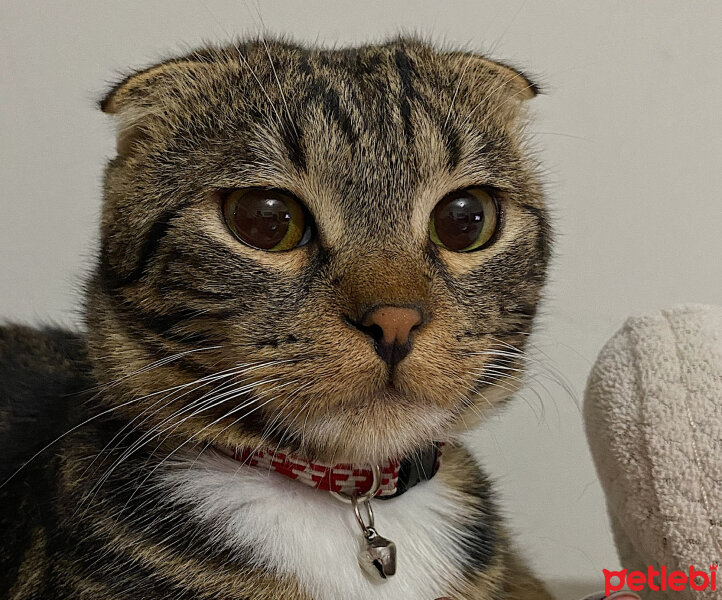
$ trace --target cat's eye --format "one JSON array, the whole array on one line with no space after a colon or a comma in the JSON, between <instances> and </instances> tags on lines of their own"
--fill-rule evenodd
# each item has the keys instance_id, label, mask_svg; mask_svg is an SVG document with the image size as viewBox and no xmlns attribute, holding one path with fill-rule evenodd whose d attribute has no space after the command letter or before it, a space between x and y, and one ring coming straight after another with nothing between
<instances>
[{"instance_id":1,"label":"cat's eye","mask_svg":"<svg viewBox=\"0 0 722 600\"><path fill-rule=\"evenodd\" d=\"M300 201L288 193L276 190L269 190L258 188L233 190L223 198L223 215L229 229L243 243L254 248L269 251L282 251L291 250L308 242L311 236L311 221Z\"/></svg>"},{"instance_id":2,"label":"cat's eye","mask_svg":"<svg viewBox=\"0 0 722 600\"><path fill-rule=\"evenodd\" d=\"M497 202L491 194L482 188L469 188L447 194L435 207L430 215L429 230L431 240L440 247L456 252L468 252L480 249L489 244L497 230L499 219L499 210Z\"/></svg>"}]
</instances>

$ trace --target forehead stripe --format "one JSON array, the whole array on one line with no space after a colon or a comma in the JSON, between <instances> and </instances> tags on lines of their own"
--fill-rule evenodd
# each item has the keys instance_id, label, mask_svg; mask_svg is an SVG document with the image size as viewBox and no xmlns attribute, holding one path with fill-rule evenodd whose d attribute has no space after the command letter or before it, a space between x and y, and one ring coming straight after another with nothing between
<instances>
[{"instance_id":1,"label":"forehead stripe","mask_svg":"<svg viewBox=\"0 0 722 600\"><path fill-rule=\"evenodd\" d=\"M341 105L339 94L332 88L330 83L321 78L314 78L309 90L309 100L319 102L330 119L335 122L339 129L346 138L349 145L354 146L358 140L358 135L355 130L353 124L350 114Z\"/></svg>"},{"instance_id":2,"label":"forehead stripe","mask_svg":"<svg viewBox=\"0 0 722 600\"><path fill-rule=\"evenodd\" d=\"M408 144L412 143L414 135L414 127L411 118L411 100L416 98L416 92L413 86L412 76L414 72L413 66L407 54L399 48L395 53L395 62L401 83L400 111L402 118L405 136Z\"/></svg>"},{"instance_id":3,"label":"forehead stripe","mask_svg":"<svg viewBox=\"0 0 722 600\"><path fill-rule=\"evenodd\" d=\"M303 139L303 130L297 118L295 122L291 121L292 116L288 115L284 119L280 127L280 134L287 151L287 154L292 164L297 167L300 171L305 172L307 168L306 157L302 141Z\"/></svg>"}]
</instances>

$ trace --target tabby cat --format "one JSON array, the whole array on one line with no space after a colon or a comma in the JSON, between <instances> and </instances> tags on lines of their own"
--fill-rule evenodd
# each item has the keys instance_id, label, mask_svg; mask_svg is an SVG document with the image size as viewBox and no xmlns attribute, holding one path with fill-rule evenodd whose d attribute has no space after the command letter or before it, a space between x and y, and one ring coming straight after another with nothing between
<instances>
[{"instance_id":1,"label":"tabby cat","mask_svg":"<svg viewBox=\"0 0 722 600\"><path fill-rule=\"evenodd\" d=\"M536 163L524 143L525 101L536 94L535 86L520 72L472 52L437 50L419 40L401 38L384 44L328 50L268 39L202 49L134 73L115 85L99 105L118 124L117 153L106 168L99 260L85 288L86 332L7 326L0 330L0 597L14 599L145 599L434 600L521 600L550 598L514 551L487 478L457 438L516 392L550 252L549 226Z\"/></svg>"}]
</instances>

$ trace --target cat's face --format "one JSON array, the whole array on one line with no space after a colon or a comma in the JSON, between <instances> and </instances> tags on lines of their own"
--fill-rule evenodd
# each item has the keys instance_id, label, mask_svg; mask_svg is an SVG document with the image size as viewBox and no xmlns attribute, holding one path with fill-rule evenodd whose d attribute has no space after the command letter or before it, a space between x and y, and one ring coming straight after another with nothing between
<instances>
[{"instance_id":1,"label":"cat's face","mask_svg":"<svg viewBox=\"0 0 722 600\"><path fill-rule=\"evenodd\" d=\"M516 389L525 337L531 328L548 258L548 226L533 162L526 157L520 134L521 100L531 94L528 82L515 71L470 54L441 53L409 40L351 50L318 51L272 42L202 52L156 66L117 85L102 105L120 121L119 154L107 168L100 265L89 289L88 306L91 353L112 402L144 427L208 443L276 446L320 458L364 461L404 454L471 424Z\"/></svg>"}]
</instances>

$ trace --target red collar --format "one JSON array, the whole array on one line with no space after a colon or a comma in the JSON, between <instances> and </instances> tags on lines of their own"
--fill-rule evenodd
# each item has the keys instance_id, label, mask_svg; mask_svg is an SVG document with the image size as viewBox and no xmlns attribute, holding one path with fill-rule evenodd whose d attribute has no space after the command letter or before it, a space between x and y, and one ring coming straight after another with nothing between
<instances>
[{"instance_id":1,"label":"red collar","mask_svg":"<svg viewBox=\"0 0 722 600\"><path fill-rule=\"evenodd\" d=\"M233 458L243 464L273 471L317 489L344 494L350 496L354 494L362 495L372 487L373 473L370 467L350 464L338 464L330 465L315 461L310 461L278 452L262 449L240 448L233 453ZM400 495L421 481L431 479L439 469L443 443L437 442L418 454L400 460L388 459L379 465L381 476L380 488L376 495L379 499L387 499Z\"/></svg>"}]
</instances>

